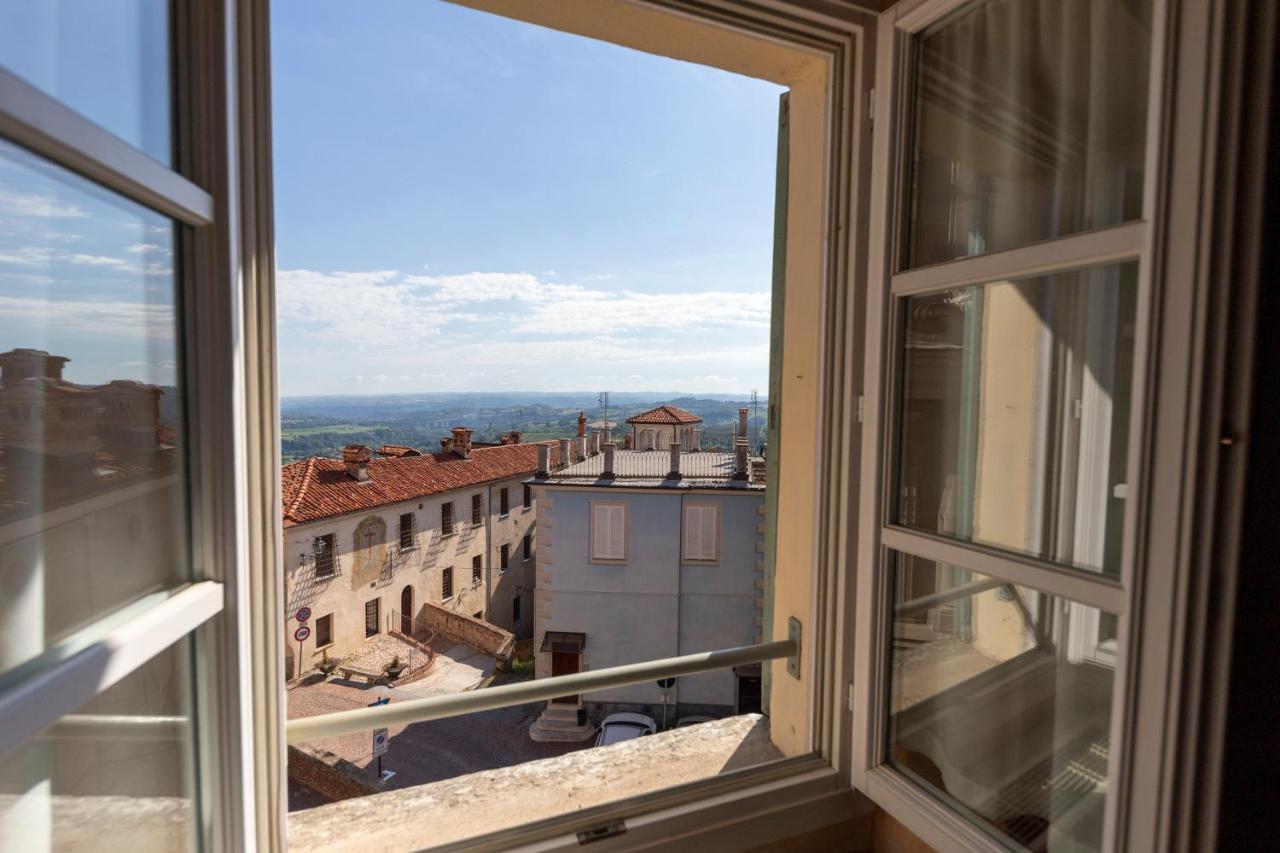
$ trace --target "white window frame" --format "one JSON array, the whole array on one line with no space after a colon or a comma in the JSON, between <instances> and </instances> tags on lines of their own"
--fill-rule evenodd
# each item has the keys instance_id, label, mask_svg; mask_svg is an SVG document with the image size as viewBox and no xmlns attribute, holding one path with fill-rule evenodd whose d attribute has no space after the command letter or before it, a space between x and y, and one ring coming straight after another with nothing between
<instances>
[{"instance_id":1,"label":"white window frame","mask_svg":"<svg viewBox=\"0 0 1280 853\"><path fill-rule=\"evenodd\" d=\"M682 523L681 540L682 562L694 564L718 564L720 559L721 528L720 515L720 502L705 500L684 500L682 508ZM710 556L701 551L701 542L697 552L691 553L689 547L690 516L694 510L699 517L699 533L706 519L707 511L711 512L712 546Z\"/></svg>"},{"instance_id":2,"label":"white window frame","mask_svg":"<svg viewBox=\"0 0 1280 853\"><path fill-rule=\"evenodd\" d=\"M1178 618L1176 590L1192 570L1188 556L1178 557L1174 531L1187 530L1191 513L1181 504L1192 459L1175 451L1195 438L1184 414L1196 391L1192 359L1185 356L1195 345L1191 312L1175 313L1211 285L1186 254L1207 228L1196 178L1210 168L1199 120L1206 95L1214 4L1194 2L1176 16L1169 14L1167 0L1154 0L1143 209L1141 220L1009 250L900 272L896 269L907 165L910 48L912 36L971 0L904 0L880 15L878 29L864 393L863 476L857 486L860 502L856 581L854 677L849 687L854 729L851 746L853 783L923 841L942 850L1003 850L992 838L886 763L889 615L893 594L888 566L890 549L963 567L1118 614L1119 634L1110 728L1112 748L1102 850L1155 849L1171 821L1167 783L1177 762L1166 761L1167 738L1178 731L1177 711L1168 705L1168 680L1175 677L1175 655L1166 632ZM1134 258L1139 264L1136 336L1122 564L1118 582L987 547L910 530L893 524L889 488L895 456L896 300L914 294L1117 261ZM1079 641L1073 650L1107 663L1108 652ZM1153 269L1162 271L1158 294Z\"/></svg>"},{"instance_id":3,"label":"white window frame","mask_svg":"<svg viewBox=\"0 0 1280 853\"><path fill-rule=\"evenodd\" d=\"M629 549L629 501L589 501L588 523L589 531L589 562L596 564L622 565L628 563ZM618 510L621 514L621 556L611 556L617 552L612 549L607 555L598 548L597 510Z\"/></svg>"}]
</instances>

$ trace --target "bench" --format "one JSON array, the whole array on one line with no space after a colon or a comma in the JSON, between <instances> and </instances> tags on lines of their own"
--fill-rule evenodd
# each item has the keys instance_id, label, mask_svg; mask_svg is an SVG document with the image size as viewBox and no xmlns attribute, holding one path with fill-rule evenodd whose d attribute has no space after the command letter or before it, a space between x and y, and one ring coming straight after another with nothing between
<instances>
[{"instance_id":1,"label":"bench","mask_svg":"<svg viewBox=\"0 0 1280 853\"><path fill-rule=\"evenodd\" d=\"M374 684L383 679L386 675L382 672L372 672L351 667L339 666L338 669L346 680L352 680L355 678L363 678L367 684Z\"/></svg>"}]
</instances>

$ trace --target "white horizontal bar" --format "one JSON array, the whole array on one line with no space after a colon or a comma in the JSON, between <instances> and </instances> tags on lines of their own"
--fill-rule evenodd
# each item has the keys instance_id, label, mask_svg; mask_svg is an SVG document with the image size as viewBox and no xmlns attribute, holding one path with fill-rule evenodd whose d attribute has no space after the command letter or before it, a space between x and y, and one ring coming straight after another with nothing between
<instances>
[{"instance_id":1,"label":"white horizontal bar","mask_svg":"<svg viewBox=\"0 0 1280 853\"><path fill-rule=\"evenodd\" d=\"M687 655L448 695L355 709L287 721L287 743L296 744L383 727L454 717L477 712L642 683L662 678L680 676L787 657L795 652L796 644L789 639L762 644Z\"/></svg>"},{"instance_id":2,"label":"white horizontal bar","mask_svg":"<svg viewBox=\"0 0 1280 853\"><path fill-rule=\"evenodd\" d=\"M157 601L152 596L106 617L28 664L4 676L0 694L0 754L1 761L22 743L81 706L192 631L223 608L223 584L205 581L183 587Z\"/></svg>"},{"instance_id":3,"label":"white horizontal bar","mask_svg":"<svg viewBox=\"0 0 1280 853\"><path fill-rule=\"evenodd\" d=\"M936 562L958 566L978 573L1098 608L1119 615L1127 609L1125 591L1119 584L1099 574L1092 574L1085 570L1055 567L986 546L966 542L962 543L893 526L884 526L881 533L881 542L885 547Z\"/></svg>"},{"instance_id":4,"label":"white horizontal bar","mask_svg":"<svg viewBox=\"0 0 1280 853\"><path fill-rule=\"evenodd\" d=\"M892 277L891 290L895 296L907 296L990 282L1016 280L1138 257L1145 246L1147 224L1142 220L1113 227L1037 243L1005 251L940 263L898 273Z\"/></svg>"},{"instance_id":5,"label":"white horizontal bar","mask_svg":"<svg viewBox=\"0 0 1280 853\"><path fill-rule=\"evenodd\" d=\"M193 226L207 225L213 220L213 199L209 194L173 170L155 160L10 72L0 68L0 134L65 167L161 213Z\"/></svg>"},{"instance_id":6,"label":"white horizontal bar","mask_svg":"<svg viewBox=\"0 0 1280 853\"><path fill-rule=\"evenodd\" d=\"M179 741L190 737L190 718L181 716L102 715L67 714L41 733L41 737L62 741L71 740L110 741L132 741L154 743Z\"/></svg>"}]
</instances>

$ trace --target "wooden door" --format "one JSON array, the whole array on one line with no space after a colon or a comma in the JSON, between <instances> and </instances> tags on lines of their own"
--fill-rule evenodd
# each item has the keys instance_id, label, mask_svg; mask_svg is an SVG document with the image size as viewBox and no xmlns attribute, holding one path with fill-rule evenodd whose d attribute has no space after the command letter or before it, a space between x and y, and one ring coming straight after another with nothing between
<instances>
[{"instance_id":1,"label":"wooden door","mask_svg":"<svg viewBox=\"0 0 1280 853\"><path fill-rule=\"evenodd\" d=\"M569 675L579 673L580 663L579 653L573 652L552 652L552 676ZM556 698L552 701L556 702L577 704L579 697L575 694Z\"/></svg>"},{"instance_id":2,"label":"wooden door","mask_svg":"<svg viewBox=\"0 0 1280 853\"><path fill-rule=\"evenodd\" d=\"M407 636L413 636L413 588L407 584L402 591L400 610L400 632Z\"/></svg>"}]
</instances>

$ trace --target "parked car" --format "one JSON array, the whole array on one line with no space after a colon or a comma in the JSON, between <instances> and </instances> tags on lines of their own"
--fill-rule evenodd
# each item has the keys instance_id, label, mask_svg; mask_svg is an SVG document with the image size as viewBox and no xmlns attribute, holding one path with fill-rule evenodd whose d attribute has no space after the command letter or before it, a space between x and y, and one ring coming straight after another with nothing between
<instances>
[{"instance_id":1,"label":"parked car","mask_svg":"<svg viewBox=\"0 0 1280 853\"><path fill-rule=\"evenodd\" d=\"M606 746L656 733L656 725L654 720L646 715L635 713L619 712L606 717L600 726L595 744L596 747Z\"/></svg>"},{"instance_id":2,"label":"parked car","mask_svg":"<svg viewBox=\"0 0 1280 853\"><path fill-rule=\"evenodd\" d=\"M702 715L691 715L681 717L676 721L675 728L680 728L712 721L716 718Z\"/></svg>"}]
</instances>

